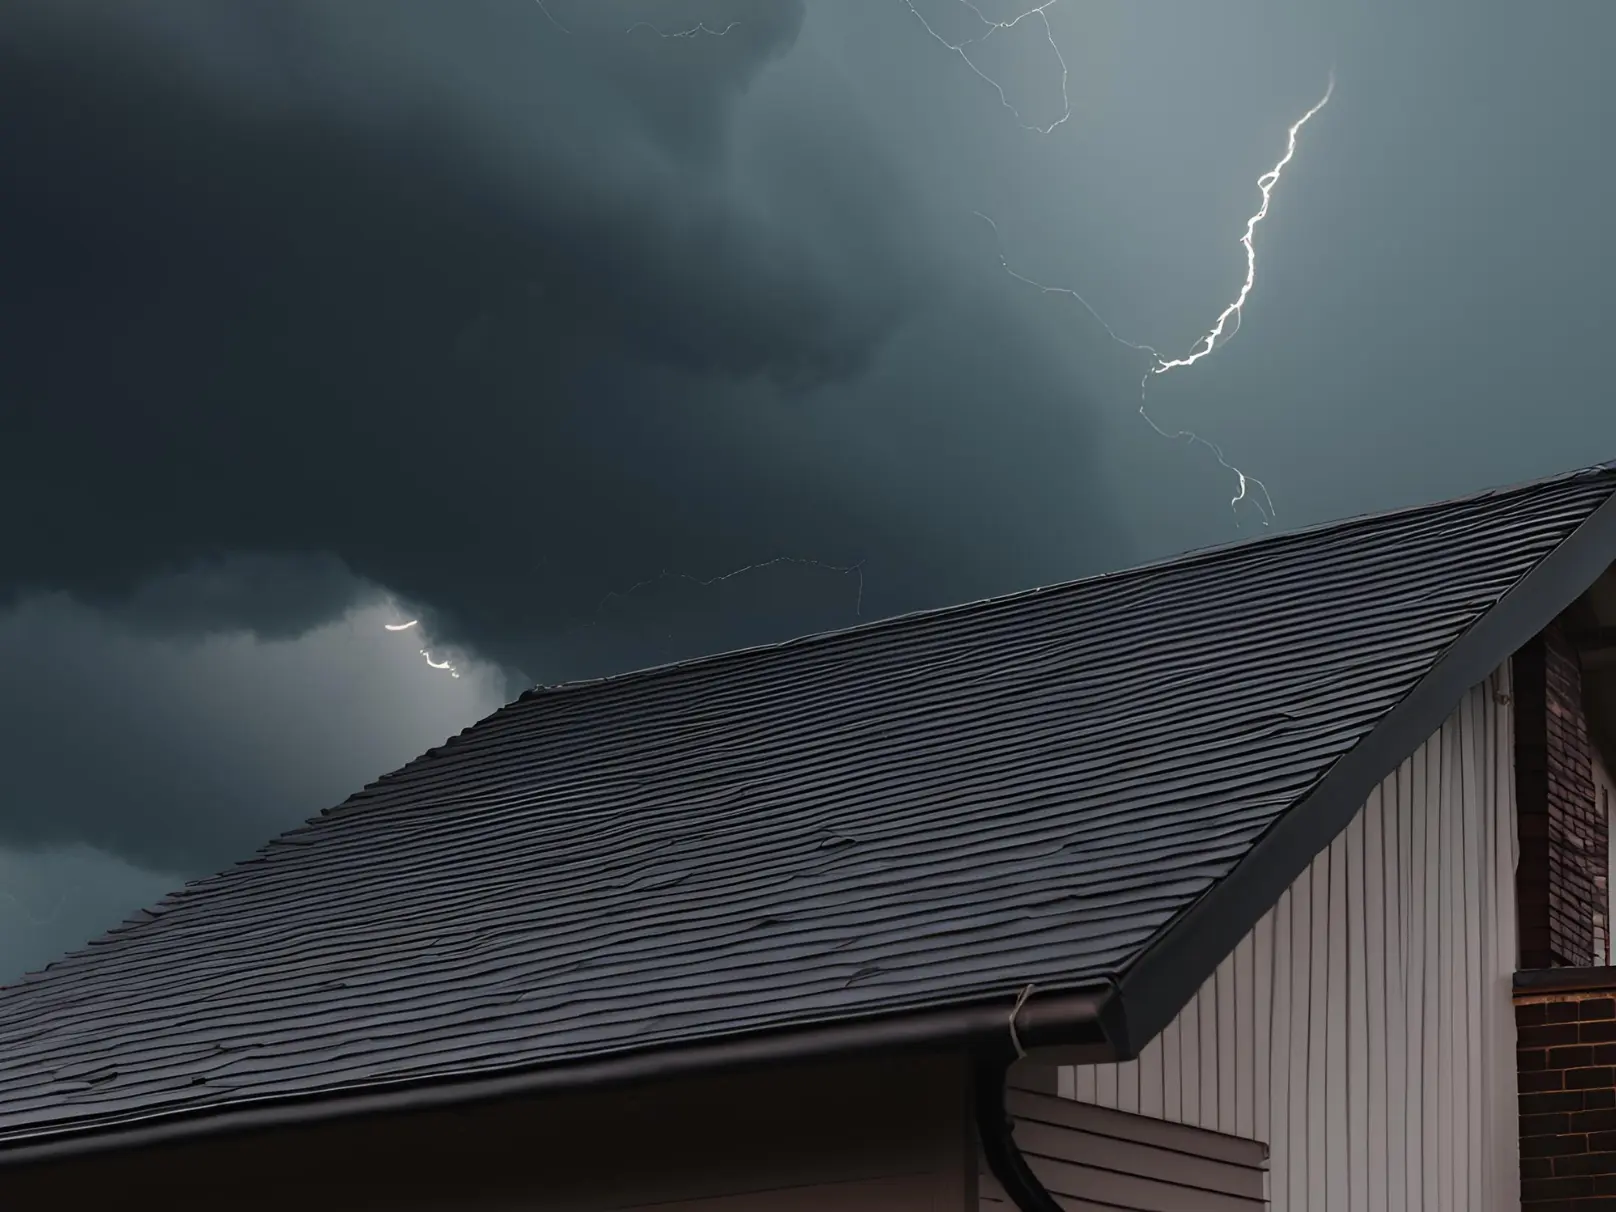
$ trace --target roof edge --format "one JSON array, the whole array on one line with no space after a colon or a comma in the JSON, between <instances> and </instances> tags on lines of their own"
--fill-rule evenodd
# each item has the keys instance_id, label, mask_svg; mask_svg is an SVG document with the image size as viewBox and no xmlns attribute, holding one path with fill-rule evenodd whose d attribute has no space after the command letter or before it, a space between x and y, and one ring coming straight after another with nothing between
<instances>
[{"instance_id":1,"label":"roof edge","mask_svg":"<svg viewBox=\"0 0 1616 1212\"><path fill-rule=\"evenodd\" d=\"M1276 820L1233 870L1181 915L1120 978L1115 1039L1120 1060L1131 1059L1174 1018L1211 974L1326 846L1343 831L1373 791L1396 767L1439 729L1470 689L1484 680L1578 597L1616 558L1616 494L1616 489L1443 652L1424 676L1351 750L1337 760L1302 798ZM1578 474L1616 471L1608 464Z\"/></svg>"},{"instance_id":2,"label":"roof edge","mask_svg":"<svg viewBox=\"0 0 1616 1212\"><path fill-rule=\"evenodd\" d=\"M257 1131L435 1109L701 1075L716 1072L878 1052L957 1049L975 1051L986 1047L1055 1050L1062 1056L1096 1063L1118 1059L1112 1037L1115 1027L1115 986L1104 985L1036 994L1014 989L1001 996L934 1008L850 1019L788 1031L753 1032L673 1049L646 1049L579 1062L471 1075L451 1074L400 1081L362 1084L282 1097L270 1097L64 1126L47 1126L34 1133L0 1140L0 1169Z\"/></svg>"},{"instance_id":3,"label":"roof edge","mask_svg":"<svg viewBox=\"0 0 1616 1212\"><path fill-rule=\"evenodd\" d=\"M1468 493L1381 510L1371 510L1316 522L1290 530L1282 530L1185 549L1173 554L1138 563L944 605L919 608L768 642L741 646L603 675L533 685L519 693L513 704L610 684L621 684L777 650L794 648L859 633L905 625L929 618L991 608L1095 583L1154 573L1165 568L1222 558L1233 552L1264 544L1304 541L1321 532L1419 513L1449 505L1523 493L1554 484L1616 471L1616 459L1522 481L1490 485Z\"/></svg>"}]
</instances>

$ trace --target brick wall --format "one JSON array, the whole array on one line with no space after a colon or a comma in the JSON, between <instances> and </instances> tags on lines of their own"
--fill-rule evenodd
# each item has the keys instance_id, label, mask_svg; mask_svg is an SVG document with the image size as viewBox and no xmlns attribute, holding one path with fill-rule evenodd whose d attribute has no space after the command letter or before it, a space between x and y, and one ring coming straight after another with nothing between
<instances>
[{"instance_id":1,"label":"brick wall","mask_svg":"<svg viewBox=\"0 0 1616 1212\"><path fill-rule=\"evenodd\" d=\"M1577 655L1557 625L1546 630L1515 655L1513 674L1515 707L1516 787L1520 848L1517 888L1522 968L1587 967L1607 963L1607 824L1596 806L1588 732L1582 705L1581 673Z\"/></svg>"},{"instance_id":2,"label":"brick wall","mask_svg":"<svg viewBox=\"0 0 1616 1212\"><path fill-rule=\"evenodd\" d=\"M1616 1212L1616 971L1603 969L1605 987L1533 997L1516 994L1522 1212L1581 1212L1603 1208Z\"/></svg>"}]
</instances>

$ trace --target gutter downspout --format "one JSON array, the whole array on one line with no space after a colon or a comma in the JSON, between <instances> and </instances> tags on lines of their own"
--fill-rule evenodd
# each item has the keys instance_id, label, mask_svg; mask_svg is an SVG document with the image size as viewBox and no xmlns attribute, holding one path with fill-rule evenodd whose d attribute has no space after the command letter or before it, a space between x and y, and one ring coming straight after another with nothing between
<instances>
[{"instance_id":1,"label":"gutter downspout","mask_svg":"<svg viewBox=\"0 0 1616 1212\"><path fill-rule=\"evenodd\" d=\"M980 1051L973 1067L973 1099L976 1122L986 1162L1012 1204L1022 1212L1065 1212L1033 1172L1014 1141L1014 1124L1006 1105L1006 1087L1009 1067L1018 1057L1009 1049Z\"/></svg>"},{"instance_id":2,"label":"gutter downspout","mask_svg":"<svg viewBox=\"0 0 1616 1212\"><path fill-rule=\"evenodd\" d=\"M1014 1139L1014 1123L1006 1104L1006 1091L1010 1066L1027 1055L1016 1022L1034 986L1025 986L1009 1015L1007 1036L981 1046L973 1053L972 1094L976 1124L986 1162L1012 1204L1022 1212L1065 1212L1062 1206L1043 1185L1022 1154Z\"/></svg>"}]
</instances>

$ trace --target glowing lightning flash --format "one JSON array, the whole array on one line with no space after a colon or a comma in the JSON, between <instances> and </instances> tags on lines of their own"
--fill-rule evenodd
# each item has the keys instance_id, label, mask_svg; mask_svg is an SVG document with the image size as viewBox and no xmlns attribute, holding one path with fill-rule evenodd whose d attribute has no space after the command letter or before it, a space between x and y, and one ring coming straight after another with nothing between
<instances>
[{"instance_id":1,"label":"glowing lightning flash","mask_svg":"<svg viewBox=\"0 0 1616 1212\"><path fill-rule=\"evenodd\" d=\"M1237 296L1224 310L1194 349L1183 358L1161 361L1148 373L1155 375L1190 366L1212 352L1219 340L1231 339L1239 330L1245 304L1255 284L1256 268L1254 237L1256 226L1267 217L1273 192L1285 168L1295 155L1300 131L1330 101L1335 85L1335 78L1332 70L1323 97L1288 128L1286 149L1276 164L1259 178L1257 184L1262 199L1258 210L1248 218L1244 232L1239 241L1245 252L1246 274ZM1225 336L1225 329L1232 319L1235 328Z\"/></svg>"},{"instance_id":2,"label":"glowing lightning flash","mask_svg":"<svg viewBox=\"0 0 1616 1212\"><path fill-rule=\"evenodd\" d=\"M943 36L917 8L915 0L899 0L932 39L959 58L980 79L991 87L1022 129L1045 136L1070 120L1069 67L1050 23L1049 12L1060 0L1047 0L1006 20L994 20L981 11L975 0L956 0L973 15L984 32L958 43ZM1266 526L1273 516L1272 500L1264 483L1229 462L1215 443L1188 429L1168 430L1159 425L1147 411L1148 384L1153 377L1192 366L1238 334L1243 320L1243 309L1256 284L1255 230L1268 214L1274 189L1296 152L1301 129L1331 100L1336 83L1333 70L1323 96L1288 128L1284 154L1257 182L1261 200L1258 208L1248 219L1239 242L1245 252L1246 272L1238 293L1186 355L1169 359L1152 346L1124 339L1079 292L1065 287L1049 286L1014 269L1006 256L997 224L987 214L972 212L989 224L998 240L1000 264L1008 275L1047 294L1064 294L1077 301L1114 341L1132 350L1148 354L1153 361L1141 380L1139 414L1158 434L1170 439L1183 439L1208 449L1222 467L1236 477L1237 489L1229 504L1233 510L1248 499L1256 506ZM1061 110L1058 118L1044 126L1028 122L1000 84L972 59L970 48L981 46L996 34L1035 19L1042 25L1044 36L1061 68ZM734 570L709 580L665 572L622 591L606 594L596 614L615 598L625 597L671 576L705 587L781 562L805 563L844 573L859 572L859 605L863 594L861 565L840 569L814 561L782 557ZM693 38L699 35L724 36L739 23L734 21L717 30L701 23L685 29L666 31L644 20L629 27L627 34L645 27L663 38ZM544 0L535 0L542 12L561 32L570 33L547 8ZM423 650L433 668L451 668L447 662L437 663ZM389 626L389 630L406 630L413 622Z\"/></svg>"},{"instance_id":3,"label":"glowing lightning flash","mask_svg":"<svg viewBox=\"0 0 1616 1212\"><path fill-rule=\"evenodd\" d=\"M975 75L994 89L1002 106L1013 115L1018 125L1026 130L1046 135L1066 122L1072 116L1068 88L1069 70L1049 21L1048 12L1059 0L1049 0L1008 20L996 21L989 18L970 0L957 0L979 20L986 31L975 38L954 44L945 38L932 26L915 6L914 0L901 0L930 37L961 59ZM998 32L1011 29L1031 18L1037 18L1042 24L1046 39L1061 67L1061 91L1062 109L1059 118L1045 126L1028 123L1016 106L1010 102L1002 85L983 71L971 58L967 48L981 45Z\"/></svg>"},{"instance_id":4,"label":"glowing lightning flash","mask_svg":"<svg viewBox=\"0 0 1616 1212\"><path fill-rule=\"evenodd\" d=\"M453 664L447 660L441 661L435 660L428 649L419 649L419 654L424 658L429 666L434 669L448 671L451 677L458 679L460 674Z\"/></svg>"},{"instance_id":5,"label":"glowing lightning flash","mask_svg":"<svg viewBox=\"0 0 1616 1212\"><path fill-rule=\"evenodd\" d=\"M1300 131L1332 98L1336 78L1332 70L1323 96L1288 128L1285 152L1272 168L1257 178L1261 200L1258 209L1248 219L1239 242L1245 252L1246 274L1237 295L1187 355L1168 359L1152 346L1122 338L1080 292L1064 287L1047 285L1020 272L1009 264L995 220L979 211L972 213L989 224L998 243L1000 264L1008 275L1047 294L1063 294L1077 301L1116 343L1150 355L1154 362L1141 379L1138 413L1161 437L1183 439L1210 450L1221 467L1235 475L1238 487L1230 501L1231 510L1248 500L1256 506L1265 526L1273 517L1272 499L1265 484L1228 461L1219 445L1188 429L1166 430L1147 412L1147 391L1151 378L1193 365L1227 342L1239 331L1245 305L1254 288L1256 279L1255 229L1268 215L1274 188L1296 152Z\"/></svg>"},{"instance_id":6,"label":"glowing lightning flash","mask_svg":"<svg viewBox=\"0 0 1616 1212\"><path fill-rule=\"evenodd\" d=\"M458 679L461 675L457 668L448 660L439 661L432 656L430 650L422 648L417 651L426 661L428 665L434 669L448 672L452 678ZM386 631L396 633L408 631L419 626L419 619L413 619L400 623L390 623L382 625Z\"/></svg>"}]
</instances>

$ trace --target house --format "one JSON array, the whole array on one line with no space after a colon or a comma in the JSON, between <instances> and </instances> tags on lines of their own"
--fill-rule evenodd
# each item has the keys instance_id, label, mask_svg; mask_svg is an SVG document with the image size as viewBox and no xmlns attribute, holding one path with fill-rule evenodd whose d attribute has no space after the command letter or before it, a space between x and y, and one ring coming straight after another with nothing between
<instances>
[{"instance_id":1,"label":"house","mask_svg":"<svg viewBox=\"0 0 1616 1212\"><path fill-rule=\"evenodd\" d=\"M1616 465L1504 490L1231 546L1113 575L604 680L537 689L222 874L191 884L119 930L0 994L0 1199L8 1209L118 1202L171 1208L662 1209L666 1212L1019 1209L1564 1209L1616 1205L1616 973L1612 971L1608 806L1616 720Z\"/></svg>"}]
</instances>

